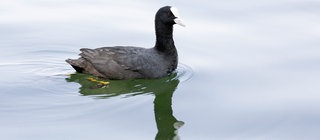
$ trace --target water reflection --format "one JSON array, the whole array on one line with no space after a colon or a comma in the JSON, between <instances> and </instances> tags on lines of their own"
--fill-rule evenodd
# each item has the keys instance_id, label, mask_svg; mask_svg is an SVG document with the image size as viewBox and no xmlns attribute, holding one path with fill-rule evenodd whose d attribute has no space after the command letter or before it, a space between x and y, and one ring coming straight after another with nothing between
<instances>
[{"instance_id":1,"label":"water reflection","mask_svg":"<svg viewBox=\"0 0 320 140\"><path fill-rule=\"evenodd\" d=\"M178 129L185 123L178 120L173 116L172 103L172 97L175 90L180 82L176 73L164 78L159 79L147 80L143 79L131 80L114 80L110 81L110 85L107 87L103 87L96 83L86 80L88 78L93 76L77 73L72 75L66 79L69 82L76 82L81 85L80 89L80 93L85 96L92 96L98 98L106 99L117 96L122 96L126 97L135 96L143 94L151 94L155 95L154 104L154 109L155 119L157 126L158 132L155 138L156 140L171 139L179 139L178 133Z\"/></svg>"}]
</instances>

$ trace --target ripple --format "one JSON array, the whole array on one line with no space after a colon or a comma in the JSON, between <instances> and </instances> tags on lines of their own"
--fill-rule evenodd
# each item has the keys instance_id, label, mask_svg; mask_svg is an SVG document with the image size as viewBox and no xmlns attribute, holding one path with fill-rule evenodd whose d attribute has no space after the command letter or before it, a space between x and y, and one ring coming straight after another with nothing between
<instances>
[{"instance_id":1,"label":"ripple","mask_svg":"<svg viewBox=\"0 0 320 140\"><path fill-rule=\"evenodd\" d=\"M182 63L179 63L176 72L177 70L177 76L176 76L179 80L181 83L185 82L189 80L193 77L193 71L191 67Z\"/></svg>"},{"instance_id":2,"label":"ripple","mask_svg":"<svg viewBox=\"0 0 320 140\"><path fill-rule=\"evenodd\" d=\"M65 60L72 52L53 50L43 50L39 51L35 51L25 52L18 55L19 56L18 58L10 59L10 61L8 61L0 63L0 67L3 67L3 71L2 72L6 73L5 69L6 70L10 70L13 71L18 74L22 74L26 75L30 77L35 75L42 76L56 77L59 76L65 76L68 74L73 72L73 71L68 65L65 61Z\"/></svg>"}]
</instances>

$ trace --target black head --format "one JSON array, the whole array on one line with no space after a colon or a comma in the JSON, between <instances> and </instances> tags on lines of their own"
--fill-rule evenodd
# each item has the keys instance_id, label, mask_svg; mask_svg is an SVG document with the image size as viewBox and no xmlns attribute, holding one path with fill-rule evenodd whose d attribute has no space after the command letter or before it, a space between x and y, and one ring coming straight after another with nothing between
<instances>
[{"instance_id":1,"label":"black head","mask_svg":"<svg viewBox=\"0 0 320 140\"><path fill-rule=\"evenodd\" d=\"M156 14L155 20L156 22L171 26L175 24L182 25L180 26L185 26L182 22L182 21L179 16L178 11L175 7L167 6L160 8Z\"/></svg>"}]
</instances>

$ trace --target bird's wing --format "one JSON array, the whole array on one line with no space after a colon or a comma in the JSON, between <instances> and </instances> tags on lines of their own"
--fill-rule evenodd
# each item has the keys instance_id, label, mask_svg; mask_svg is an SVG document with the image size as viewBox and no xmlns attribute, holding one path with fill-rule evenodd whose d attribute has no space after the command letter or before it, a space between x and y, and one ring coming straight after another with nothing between
<instances>
[{"instance_id":1,"label":"bird's wing","mask_svg":"<svg viewBox=\"0 0 320 140\"><path fill-rule=\"evenodd\" d=\"M82 54L81 52L80 56L81 56L88 61L94 66L96 70L103 74L107 77L111 77L112 76L115 78L125 79L125 78L121 76L136 77L137 77L141 74L141 70L145 69L144 68L144 64L146 59L144 55L140 55L144 50L143 48L131 47L102 47L104 48L90 49L81 49Z\"/></svg>"}]
</instances>

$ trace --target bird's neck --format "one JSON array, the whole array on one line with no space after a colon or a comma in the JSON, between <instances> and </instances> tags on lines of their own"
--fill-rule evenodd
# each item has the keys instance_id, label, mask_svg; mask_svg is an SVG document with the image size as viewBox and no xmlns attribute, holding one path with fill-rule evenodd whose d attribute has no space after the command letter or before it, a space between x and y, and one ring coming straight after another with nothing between
<instances>
[{"instance_id":1,"label":"bird's neck","mask_svg":"<svg viewBox=\"0 0 320 140\"><path fill-rule=\"evenodd\" d=\"M155 25L156 33L156 42L155 47L158 51L165 52L176 52L176 49L174 44L173 35L173 26L170 26L162 24L157 24Z\"/></svg>"},{"instance_id":2,"label":"bird's neck","mask_svg":"<svg viewBox=\"0 0 320 140\"><path fill-rule=\"evenodd\" d=\"M178 56L177 51L174 44L173 35L173 26L169 26L161 24L156 24L156 43L154 48L159 52L164 53L166 57L166 58L169 62L170 60L167 73L171 73L173 71L177 68L178 60Z\"/></svg>"}]
</instances>

